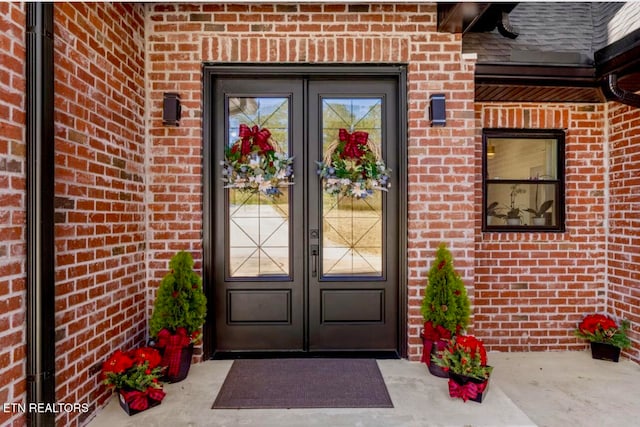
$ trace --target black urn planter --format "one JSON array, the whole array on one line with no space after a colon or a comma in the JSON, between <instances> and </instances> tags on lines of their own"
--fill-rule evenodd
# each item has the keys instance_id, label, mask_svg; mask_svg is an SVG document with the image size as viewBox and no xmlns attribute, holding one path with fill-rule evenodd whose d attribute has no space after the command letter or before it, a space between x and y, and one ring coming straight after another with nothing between
<instances>
[{"instance_id":1,"label":"black urn planter","mask_svg":"<svg viewBox=\"0 0 640 427\"><path fill-rule=\"evenodd\" d=\"M605 360L614 362L618 362L621 350L620 348L611 344L607 343L595 342L590 343L591 346L592 358L595 359Z\"/></svg>"},{"instance_id":2,"label":"black urn planter","mask_svg":"<svg viewBox=\"0 0 640 427\"><path fill-rule=\"evenodd\" d=\"M167 368L163 377L162 376L162 381L170 383L175 383L183 380L187 377L190 367L194 349L194 345L192 343L181 348L180 354L178 360L175 356L168 353L165 348L159 349L163 357L160 365L168 367Z\"/></svg>"},{"instance_id":3,"label":"black urn planter","mask_svg":"<svg viewBox=\"0 0 640 427\"><path fill-rule=\"evenodd\" d=\"M482 403L484 397L485 397L488 390L489 379L483 380L459 374L453 372L449 372L449 395L453 398L461 398L465 401L470 400L480 403Z\"/></svg>"},{"instance_id":4,"label":"black urn planter","mask_svg":"<svg viewBox=\"0 0 640 427\"><path fill-rule=\"evenodd\" d=\"M445 369L433 363L433 357L439 357L438 352L444 350L448 344L448 340L440 340L434 341L423 337L423 351L422 362L426 364L430 373L435 376L442 378L449 378L449 373Z\"/></svg>"}]
</instances>

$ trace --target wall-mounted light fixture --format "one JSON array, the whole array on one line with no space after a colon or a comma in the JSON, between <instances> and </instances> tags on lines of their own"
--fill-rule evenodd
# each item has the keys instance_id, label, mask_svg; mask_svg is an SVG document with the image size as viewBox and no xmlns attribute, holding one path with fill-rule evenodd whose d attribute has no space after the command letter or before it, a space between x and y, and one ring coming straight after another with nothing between
<instances>
[{"instance_id":1,"label":"wall-mounted light fixture","mask_svg":"<svg viewBox=\"0 0 640 427\"><path fill-rule=\"evenodd\" d=\"M179 126L179 122L181 117L181 112L180 95L176 93L163 93L163 125L170 126Z\"/></svg>"},{"instance_id":2,"label":"wall-mounted light fixture","mask_svg":"<svg viewBox=\"0 0 640 427\"><path fill-rule=\"evenodd\" d=\"M431 122L431 126L446 126L446 119L445 94L432 94L430 98L429 118Z\"/></svg>"},{"instance_id":3,"label":"wall-mounted light fixture","mask_svg":"<svg viewBox=\"0 0 640 427\"><path fill-rule=\"evenodd\" d=\"M489 144L487 147L487 157L488 159L492 159L494 158L496 153L495 151L495 147L493 144Z\"/></svg>"}]
</instances>

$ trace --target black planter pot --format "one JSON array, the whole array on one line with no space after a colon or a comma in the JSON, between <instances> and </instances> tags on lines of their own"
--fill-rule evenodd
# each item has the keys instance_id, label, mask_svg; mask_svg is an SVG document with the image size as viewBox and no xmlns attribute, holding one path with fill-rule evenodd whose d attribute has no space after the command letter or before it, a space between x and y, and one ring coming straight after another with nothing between
<instances>
[{"instance_id":1,"label":"black planter pot","mask_svg":"<svg viewBox=\"0 0 640 427\"><path fill-rule=\"evenodd\" d=\"M140 410L135 409L131 408L129 404L126 401L122 393L118 392L118 397L119 403L122 409L130 416L134 415L141 412L145 411L161 404L161 401L156 400L147 398L148 404L147 408Z\"/></svg>"},{"instance_id":2,"label":"black planter pot","mask_svg":"<svg viewBox=\"0 0 640 427\"><path fill-rule=\"evenodd\" d=\"M611 344L606 343L594 342L589 343L591 346L592 358L595 359L605 360L615 362L619 362L619 357L621 350L620 348Z\"/></svg>"},{"instance_id":3,"label":"black planter pot","mask_svg":"<svg viewBox=\"0 0 640 427\"><path fill-rule=\"evenodd\" d=\"M469 400L476 401L474 402L482 403L483 398L485 397L488 390L489 379L483 380L458 374L453 372L449 372L449 389L450 397L455 398L461 398L466 399L461 396L454 393L455 387L451 383L455 383L459 387L465 387L469 383L475 384L476 393L475 396L465 396Z\"/></svg>"},{"instance_id":4,"label":"black planter pot","mask_svg":"<svg viewBox=\"0 0 640 427\"><path fill-rule=\"evenodd\" d=\"M427 366L430 373L435 376L442 378L449 378L449 373L441 367L432 362L434 356L439 358L438 353L446 348L448 341L446 340L440 340L434 341L424 338L423 339L423 355L422 360ZM429 354L426 354L428 348L430 348Z\"/></svg>"},{"instance_id":5,"label":"black planter pot","mask_svg":"<svg viewBox=\"0 0 640 427\"><path fill-rule=\"evenodd\" d=\"M161 365L169 367L165 370L165 374L162 378L162 381L170 383L178 382L183 380L187 377L190 367L194 349L193 343L181 348L179 368L177 373L170 373L169 370L170 361L166 353L164 348L159 349L163 357Z\"/></svg>"}]
</instances>

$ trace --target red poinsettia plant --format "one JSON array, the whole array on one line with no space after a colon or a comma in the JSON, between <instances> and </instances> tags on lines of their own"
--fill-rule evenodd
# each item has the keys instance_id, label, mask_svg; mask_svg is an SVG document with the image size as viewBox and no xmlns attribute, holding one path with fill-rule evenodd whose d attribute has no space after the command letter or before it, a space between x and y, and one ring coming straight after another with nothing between
<instances>
[{"instance_id":1,"label":"red poinsettia plant","mask_svg":"<svg viewBox=\"0 0 640 427\"><path fill-rule=\"evenodd\" d=\"M102 373L103 383L119 392L132 409L145 410L149 404L149 399L159 401L163 399L165 395L159 380L163 373L164 367L159 366L162 359L160 354L156 349L149 347L144 347L125 352L119 350L115 351L102 367Z\"/></svg>"},{"instance_id":2,"label":"red poinsettia plant","mask_svg":"<svg viewBox=\"0 0 640 427\"><path fill-rule=\"evenodd\" d=\"M629 322L625 320L621 321L620 325L610 316L602 314L590 314L585 317L574 332L576 336L587 340L591 342L607 343L623 349L631 347L631 342L626 333L629 327Z\"/></svg>"},{"instance_id":3,"label":"red poinsettia plant","mask_svg":"<svg viewBox=\"0 0 640 427\"><path fill-rule=\"evenodd\" d=\"M459 335L453 337L445 349L439 353L440 358L434 356L432 360L436 365L440 366L446 370L461 375L483 380L488 379L492 371L493 367L487 365L487 354L483 342L472 335Z\"/></svg>"}]
</instances>

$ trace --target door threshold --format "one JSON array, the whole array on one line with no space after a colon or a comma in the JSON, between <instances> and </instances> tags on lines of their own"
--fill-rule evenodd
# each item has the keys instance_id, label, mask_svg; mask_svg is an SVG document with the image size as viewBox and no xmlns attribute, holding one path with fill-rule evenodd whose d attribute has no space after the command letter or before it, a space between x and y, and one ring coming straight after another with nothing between
<instances>
[{"instance_id":1,"label":"door threshold","mask_svg":"<svg viewBox=\"0 0 640 427\"><path fill-rule=\"evenodd\" d=\"M214 353L210 359L214 360L253 359L295 358L356 358L379 359L400 359L401 357L397 351L357 351L350 350L346 351L314 351L310 352L300 351L219 351Z\"/></svg>"}]
</instances>

